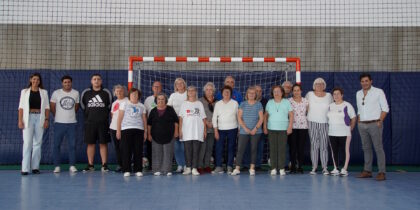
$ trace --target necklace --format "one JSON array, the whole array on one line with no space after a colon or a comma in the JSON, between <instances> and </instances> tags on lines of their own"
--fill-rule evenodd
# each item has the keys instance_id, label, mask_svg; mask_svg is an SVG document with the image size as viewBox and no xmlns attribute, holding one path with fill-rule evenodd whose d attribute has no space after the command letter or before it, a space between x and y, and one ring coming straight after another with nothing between
<instances>
[{"instance_id":1,"label":"necklace","mask_svg":"<svg viewBox=\"0 0 420 210\"><path fill-rule=\"evenodd\" d=\"M276 101L275 104L276 112L279 112L279 110L281 106L281 102L277 103ZM277 105L278 104L280 105Z\"/></svg>"}]
</instances>

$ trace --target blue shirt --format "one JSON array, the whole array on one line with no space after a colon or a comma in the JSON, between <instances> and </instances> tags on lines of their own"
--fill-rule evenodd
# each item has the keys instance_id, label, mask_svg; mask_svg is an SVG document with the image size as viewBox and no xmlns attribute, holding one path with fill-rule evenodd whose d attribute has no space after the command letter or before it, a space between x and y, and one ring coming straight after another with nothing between
<instances>
[{"instance_id":1,"label":"blue shirt","mask_svg":"<svg viewBox=\"0 0 420 210\"><path fill-rule=\"evenodd\" d=\"M270 130L287 130L289 123L289 117L288 119L289 112L293 111L293 110L290 103L287 99L283 98L279 103L275 102L274 99L269 100L266 106L266 111L269 115L268 119L267 128Z\"/></svg>"},{"instance_id":2,"label":"blue shirt","mask_svg":"<svg viewBox=\"0 0 420 210\"><path fill-rule=\"evenodd\" d=\"M239 91L233 90L233 93L231 97L232 99L238 102L239 105L243 100L242 94ZM221 101L223 97L221 92L218 92L216 95L216 99L219 101L220 99Z\"/></svg>"},{"instance_id":3,"label":"blue shirt","mask_svg":"<svg viewBox=\"0 0 420 210\"><path fill-rule=\"evenodd\" d=\"M263 111L263 107L261 103L259 102L254 103L256 104L251 105L247 102L249 101L245 101L241 103L239 109L243 110L242 111L242 119L244 122L247 128L251 130L256 126L259 120L259 111ZM240 130L240 134L247 134L241 125ZM257 134L261 134L262 132L261 126L257 131Z\"/></svg>"}]
</instances>

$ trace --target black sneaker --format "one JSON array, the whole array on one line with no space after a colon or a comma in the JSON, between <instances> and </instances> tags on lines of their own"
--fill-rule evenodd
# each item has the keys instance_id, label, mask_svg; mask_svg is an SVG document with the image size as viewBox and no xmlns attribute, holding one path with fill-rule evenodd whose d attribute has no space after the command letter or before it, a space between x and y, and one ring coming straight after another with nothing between
<instances>
[{"instance_id":1,"label":"black sneaker","mask_svg":"<svg viewBox=\"0 0 420 210\"><path fill-rule=\"evenodd\" d=\"M298 168L297 171L297 173L303 174L304 172L303 168Z\"/></svg>"},{"instance_id":2,"label":"black sneaker","mask_svg":"<svg viewBox=\"0 0 420 210\"><path fill-rule=\"evenodd\" d=\"M108 166L106 163L102 165L101 171L104 172L108 172L109 170Z\"/></svg>"},{"instance_id":3,"label":"black sneaker","mask_svg":"<svg viewBox=\"0 0 420 210\"><path fill-rule=\"evenodd\" d=\"M21 175L24 176L29 175L29 173L27 172L21 172Z\"/></svg>"},{"instance_id":4,"label":"black sneaker","mask_svg":"<svg viewBox=\"0 0 420 210\"><path fill-rule=\"evenodd\" d=\"M86 168L83 169L83 172L92 172L96 169L94 169L94 165L89 165L89 163L86 167Z\"/></svg>"},{"instance_id":5,"label":"black sneaker","mask_svg":"<svg viewBox=\"0 0 420 210\"><path fill-rule=\"evenodd\" d=\"M36 174L40 174L40 170L39 169L35 169L31 171L33 172L31 173Z\"/></svg>"}]
</instances>

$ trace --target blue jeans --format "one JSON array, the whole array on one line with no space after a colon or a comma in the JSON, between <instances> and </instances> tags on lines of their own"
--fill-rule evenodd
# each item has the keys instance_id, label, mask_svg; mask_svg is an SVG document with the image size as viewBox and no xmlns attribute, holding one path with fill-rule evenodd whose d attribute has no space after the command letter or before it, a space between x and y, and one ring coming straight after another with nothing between
<instances>
[{"instance_id":1,"label":"blue jeans","mask_svg":"<svg viewBox=\"0 0 420 210\"><path fill-rule=\"evenodd\" d=\"M176 162L178 166L184 166L186 165L185 160L184 147L184 143L182 142L178 139L175 140L174 153Z\"/></svg>"},{"instance_id":2,"label":"blue jeans","mask_svg":"<svg viewBox=\"0 0 420 210\"><path fill-rule=\"evenodd\" d=\"M76 127L76 123L55 123L54 126L54 144L53 148L54 160L54 165L59 167L60 163L61 156L60 154L60 150L61 144L65 136L68 144L69 165L75 165L76 162L75 157L75 143L76 139L75 137Z\"/></svg>"},{"instance_id":3,"label":"blue jeans","mask_svg":"<svg viewBox=\"0 0 420 210\"><path fill-rule=\"evenodd\" d=\"M216 146L215 163L216 167L221 167L222 165L222 156L223 158L225 140L227 137L228 155L227 166L233 167L233 163L235 152L236 142L236 138L238 133L238 129L236 127L235 129L225 130L218 130L219 134L219 140L216 141Z\"/></svg>"},{"instance_id":4,"label":"blue jeans","mask_svg":"<svg viewBox=\"0 0 420 210\"><path fill-rule=\"evenodd\" d=\"M257 158L256 163L256 167L261 167L261 165L263 161L264 149L265 143L267 139L267 135L263 133L264 134L261 134L259 142L258 141Z\"/></svg>"}]
</instances>

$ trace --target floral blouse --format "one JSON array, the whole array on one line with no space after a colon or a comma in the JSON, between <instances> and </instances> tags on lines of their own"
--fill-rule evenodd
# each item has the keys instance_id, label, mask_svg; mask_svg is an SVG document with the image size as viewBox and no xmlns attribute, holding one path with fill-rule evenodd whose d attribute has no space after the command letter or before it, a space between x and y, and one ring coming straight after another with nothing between
<instances>
[{"instance_id":1,"label":"floral blouse","mask_svg":"<svg viewBox=\"0 0 420 210\"><path fill-rule=\"evenodd\" d=\"M302 99L299 103L293 100L293 98L289 98L289 100L293 109L294 114L293 129L308 129L307 116L307 108L309 104L308 100L306 98L302 97Z\"/></svg>"}]
</instances>

